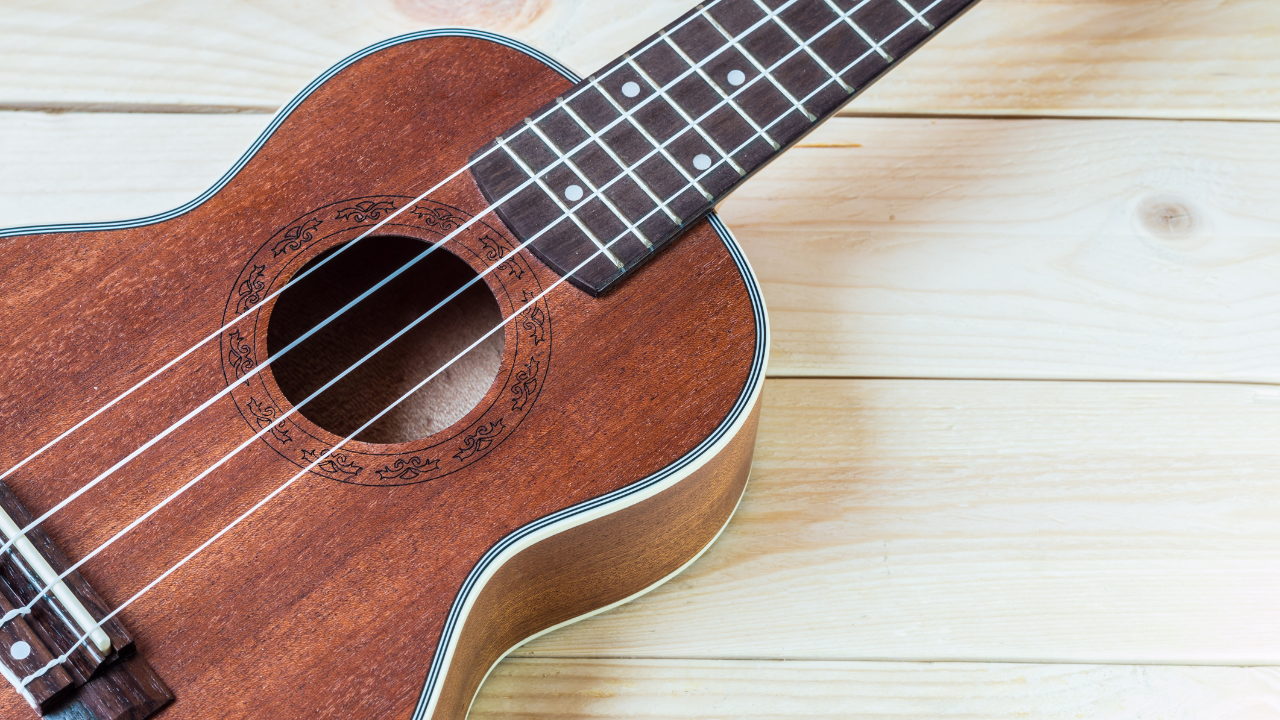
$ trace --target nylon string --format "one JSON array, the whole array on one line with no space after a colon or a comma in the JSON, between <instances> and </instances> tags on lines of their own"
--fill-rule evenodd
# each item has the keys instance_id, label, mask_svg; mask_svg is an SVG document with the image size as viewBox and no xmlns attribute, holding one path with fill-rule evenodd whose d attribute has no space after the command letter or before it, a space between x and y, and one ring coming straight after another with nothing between
<instances>
[{"instance_id":1,"label":"nylon string","mask_svg":"<svg viewBox=\"0 0 1280 720\"><path fill-rule=\"evenodd\" d=\"M367 421L359 428L325 452L296 474L159 576L153 580L125 602L97 623L96 628L108 621L185 564L196 555L239 524L314 468L481 343L503 328L506 324L535 304L587 264L603 253L607 252L607 248L635 230L635 226L642 223L663 207L657 206L641 219L628 226L623 232L603 246L568 273L557 279L545 290L526 303L441 367L433 372L396 400ZM546 232L558 226L561 220L535 234L284 414L277 418L268 426L206 470L160 504L135 521L61 575L59 579L64 578L201 479L206 476L241 450L263 435L302 407L463 292L494 269L513 257ZM864 0L846 14L841 14L841 18L824 28L807 41L802 43L790 53L775 62L767 71L736 90L715 106L705 113L696 122L703 120L726 104L732 102L732 98L766 76L767 72L776 68L796 53L801 51L809 51L807 45L846 19L848 16L872 0ZM470 222L434 244L428 251L403 266L395 274L383 280L379 285L353 301L324 321L327 323L492 210L497 205L533 182L535 177L504 198L494 202L479 215L475 216ZM799 102L804 102L833 82L840 82L840 76L854 67L872 52L879 51L879 45L891 39L912 24L915 20L900 27L881 41L880 44L874 44L869 50L825 82ZM350 246L383 225L396 215L452 180L462 172L469 168L497 147L492 148L451 175L432 189L421 195L413 202L403 207L374 227L346 245L344 248ZM680 190L682 192L696 184L696 179L704 177L730 159L730 156L745 148L746 145L763 135L783 117L777 119L754 134L737 148L722 155L722 158L697 176L694 181ZM627 176L628 173L690 130L687 128L655 148L651 152L618 177L594 191L588 199L598 196L614 183ZM21 689L50 669L66 661L70 653L86 640L87 634L79 635L78 640L68 652L54 659L39 671L21 680ZM10 611L4 618L0 618L0 625L17 615L29 612L36 602L45 595L50 588L43 589L35 599L21 610ZM741 38L749 34L765 21L776 18L774 16L788 5L799 0L791 0L753 25L737 37ZM697 71L709 58L694 66L675 79L667 87L679 82L690 73ZM598 140L598 135L593 135L576 148L567 153L571 154L589 143ZM685 20L686 23L696 17L720 0L715 0L696 14ZM942 0L936 0L919 12L924 15ZM271 359L282 356L290 348L294 347L301 339L275 355ZM35 521L23 532L39 524L49 514ZM619 116L609 127L628 118ZM224 327L229 327L245 317L242 316ZM141 385L131 389L121 396L114 403ZM94 416L91 416L71 429L82 425ZM287 285L269 297L273 297L283 291ZM308 336L320 328L323 324L308 332ZM0 551L7 549L12 544L7 542ZM646 99L646 102L659 95L658 92ZM649 45L655 44L664 39L661 37ZM599 134L606 132L609 128L603 128ZM195 349L195 347L183 354L185 356ZM26 462L24 462L7 472L10 472ZM633 108L633 111L641 106L641 103ZM153 377L165 368L152 374ZM221 330L209 337L215 337ZM208 341L210 338L201 341L202 344ZM171 367L175 360L165 367ZM302 276L294 278L294 281L299 280ZM548 169L557 165L553 163ZM335 252L329 259L337 255ZM199 409L207 408L207 404ZM220 393L219 398L226 393ZM538 175L545 174L546 170ZM586 86L580 92L591 85ZM43 452L43 447L39 452Z\"/></svg>"}]
</instances>

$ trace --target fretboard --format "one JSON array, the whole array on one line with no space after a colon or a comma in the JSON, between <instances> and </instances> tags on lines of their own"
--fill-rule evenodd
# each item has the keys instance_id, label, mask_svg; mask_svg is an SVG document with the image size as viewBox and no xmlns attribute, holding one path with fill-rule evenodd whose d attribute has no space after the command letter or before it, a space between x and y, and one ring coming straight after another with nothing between
<instances>
[{"instance_id":1,"label":"fretboard","mask_svg":"<svg viewBox=\"0 0 1280 720\"><path fill-rule=\"evenodd\" d=\"M977 0L713 0L699 6L547 105L473 155L472 175L507 227L547 265L593 296L606 291L657 253L743 181L866 88Z\"/></svg>"}]
</instances>

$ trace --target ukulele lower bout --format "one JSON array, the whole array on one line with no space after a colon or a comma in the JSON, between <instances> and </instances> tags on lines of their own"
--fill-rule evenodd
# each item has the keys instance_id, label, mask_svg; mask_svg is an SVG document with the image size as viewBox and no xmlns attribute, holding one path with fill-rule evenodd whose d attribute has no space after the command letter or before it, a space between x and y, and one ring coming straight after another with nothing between
<instances>
[{"instance_id":1,"label":"ukulele lower bout","mask_svg":"<svg viewBox=\"0 0 1280 720\"><path fill-rule=\"evenodd\" d=\"M131 222L0 232L0 248L13 262L0 273L0 294L13 309L12 342L0 352L0 421L13 438L0 459L7 468L225 323L244 317L202 350L5 480L34 514L43 513L206 399L226 390L226 396L41 526L70 559L77 560L257 433L263 435L80 570L112 609L264 498L273 498L118 615L139 650L175 698L156 718L345 717L462 720L485 675L503 655L530 636L634 597L677 572L709 545L731 516L748 476L768 339L760 290L738 246L715 217L696 223L670 248L601 297L589 297L524 250L505 260L515 242L466 173L422 201L408 202L464 165L477 149L570 86L571 75L537 52L495 35L464 31L418 33L385 42L343 61L292 102L227 177L199 199L169 214ZM504 323L495 379L476 405L446 427L393 442L350 441L312 420L271 367L273 292L308 263L350 241L397 209L404 212L378 232L450 253L481 275ZM17 694L0 692L0 717L31 714ZM477 217L472 229L445 240L459 219Z\"/></svg>"}]
</instances>

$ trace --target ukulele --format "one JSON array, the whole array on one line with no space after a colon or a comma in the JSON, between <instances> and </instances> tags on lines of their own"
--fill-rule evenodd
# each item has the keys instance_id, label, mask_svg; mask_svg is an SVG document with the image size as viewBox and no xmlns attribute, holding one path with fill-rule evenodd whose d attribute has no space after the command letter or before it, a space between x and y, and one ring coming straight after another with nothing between
<instances>
[{"instance_id":1,"label":"ukulele","mask_svg":"<svg viewBox=\"0 0 1280 720\"><path fill-rule=\"evenodd\" d=\"M7 341L1 349L0 420L9 435L0 455L0 668L11 689L0 692L0 716L94 720L267 717L463 719L486 674L510 650L535 635L626 601L672 577L704 551L726 524L744 490L752 453L769 336L760 289L739 246L711 210L725 195L853 98L969 7L974 0L708 0L585 80L523 44L481 31L429 31L389 39L350 56L308 85L215 187L177 210L135 221L16 229L0 233L5 262L0 281Z\"/></svg>"}]
</instances>

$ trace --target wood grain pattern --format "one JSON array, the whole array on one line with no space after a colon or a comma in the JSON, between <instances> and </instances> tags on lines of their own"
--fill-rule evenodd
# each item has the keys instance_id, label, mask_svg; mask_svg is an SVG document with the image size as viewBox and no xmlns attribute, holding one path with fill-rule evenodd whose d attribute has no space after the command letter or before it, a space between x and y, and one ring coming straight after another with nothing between
<instances>
[{"instance_id":1,"label":"wood grain pattern","mask_svg":"<svg viewBox=\"0 0 1280 720\"><path fill-rule=\"evenodd\" d=\"M1182 657L1199 641L1214 663L1246 665L1259 659L1257 635L1275 628L1273 542L1275 437L1268 410L1280 400L1272 388L986 381L967 393L940 381L807 381L823 397L771 403L763 419L769 467L747 488L752 517L729 528L730 562L720 563L715 548L695 569L701 579L658 595L664 611L588 621L567 651L608 656L620 645L645 656L644 632L661 628L706 594L719 610L711 634L726 650L659 634L657 643L710 658L732 657L778 617L798 642L770 634L751 651L802 654L808 640L867 639L874 658L904 637L907 650L949 650L973 660L1004 658L1006 635L1051 663L1076 662L1099 645L1109 656ZM725 209L767 286L775 330L774 369L788 375L842 375L1210 379L1274 377L1273 257L1276 139L1267 123L976 123L943 133L909 118L858 119L833 145L799 151L819 173L755 178ZM517 33L582 71L593 69L688 8L680 1L498 3L327 3L301 15L289 4L165 2L133 6L60 2L8 8L0 22L4 106L113 109L172 112L166 115L0 113L0 225L138 216L171 208L205 190L265 127L267 116L185 114L240 108L269 112L336 59L368 43L436 22L486 26ZM1207 718L1274 717L1280 704L1274 668L818 661L752 662L650 658L637 660L514 659L501 664L477 700L475 716L620 718L987 717ZM1275 120L1279 107L1275 3L1264 0L1168 3L1157 0L983 0L977 9L850 109L901 115L951 113ZM1200 251L1154 241L1129 223L1128 194L1171 186L1222 228ZM865 603L881 627L844 630L775 584L799 577L800 586L859 618ZM935 287L940 256L972 273L972 285ZM1078 454L1070 441L1092 425L1106 458ZM962 437L984 449L980 464L970 463L948 429L959 416ZM821 440L859 418L858 438L843 449ZM828 200L816 208L787 191L791 181ZM938 498L934 513L894 493L902 483L921 499ZM798 238L819 255L809 264L787 258ZM906 591L881 572L913 569ZM769 612L752 612L747 591L762 591ZM933 519L945 532L928 536L915 518ZM787 548L817 549L813 567ZM1001 603L1002 592L1045 602ZM966 637L928 643L930 630ZM1241 285L1258 293L1227 302ZM793 453L782 437L804 437Z\"/></svg>"},{"instance_id":2,"label":"wood grain pattern","mask_svg":"<svg viewBox=\"0 0 1280 720\"><path fill-rule=\"evenodd\" d=\"M769 373L788 376L859 376L1280 381L1280 284L1280 254L1273 239L1280 233L1280 130L1272 124L884 119L835 118L723 202L721 213L746 248L763 284L775 332ZM20 120L0 114L0 143L25 131L40 142L5 154L12 172L0 175L0 225L58 219L94 220L165 210L205 189L254 137L253 117L233 116L66 115ZM84 154L99 168L94 173L70 159ZM67 164L46 163L51 154Z\"/></svg>"},{"instance_id":3,"label":"wood grain pattern","mask_svg":"<svg viewBox=\"0 0 1280 720\"><path fill-rule=\"evenodd\" d=\"M177 697L163 717L407 717L414 709L455 599L490 547L533 521L625 487L681 459L721 429L763 368L750 285L715 229L705 223L609 298L596 301L564 284L506 326L502 371L480 405L448 430L423 440L386 445L352 442L120 615L140 649ZM0 419L11 440L0 449L0 465L9 466L237 313L271 311L254 278L281 277L375 222L386 211L459 166L474 149L569 83L535 59L506 47L468 37L399 44L353 64L309 97L238 174L210 201L165 223L105 231L11 237L0 242L7 261L0 276L0 310L9 328L0 363ZM68 556L80 558L253 434L288 407L268 375L259 388L242 380L246 358L258 363L267 344L266 322L245 323L223 344L211 344L11 477L11 487L34 513L42 512L230 382L234 391L43 525ZM282 433L268 433L82 568L85 577L114 608L303 467L339 437L296 417ZM408 212L388 232L433 243L469 209L485 206L466 176ZM518 266L485 277L507 317L528 298L506 288L549 288L556 276L523 255ZM447 248L478 271L499 265L495 247L512 242L492 224L448 242ZM378 470L415 457L429 480ZM16 693L0 693L0 717L26 712ZM392 68L424 79L419 86L389 85ZM525 93L524 105L506 102L512 86ZM689 302L694 277L708 291ZM432 472L466 462L450 475Z\"/></svg>"},{"instance_id":4,"label":"wood grain pattern","mask_svg":"<svg viewBox=\"0 0 1280 720\"><path fill-rule=\"evenodd\" d=\"M1280 664L1280 492L1280 392L1270 387L1165 383L1082 383L798 379L767 381L752 478L742 506L715 549L673 582L636 602L534 641L517 652L522 656L736 659L959 661L1269 665Z\"/></svg>"},{"instance_id":5,"label":"wood grain pattern","mask_svg":"<svg viewBox=\"0 0 1280 720\"><path fill-rule=\"evenodd\" d=\"M650 0L622 5L606 0L496 0L480 3L455 3L436 0L332 0L301 14L286 0L252 3L169 0L149 4L95 3L91 12L83 3L64 1L9 8L0 27L0 107L77 109L86 107L176 111L274 110L323 69L353 51L396 34L431 27L465 25L507 33L543 49L583 74L594 70L689 8L682 0ZM944 113L1252 119L1280 118L1280 51L1273 37L1280 10L1271 0L1171 3L1155 0L984 0L977 9L849 110L860 113Z\"/></svg>"},{"instance_id":6,"label":"wood grain pattern","mask_svg":"<svg viewBox=\"0 0 1280 720\"><path fill-rule=\"evenodd\" d=\"M1273 717L1280 708L1280 669L1159 666L986 664L974 663L876 663L864 662L520 659L506 662L491 676L472 710L472 720L529 720L563 717L641 720L677 717L711 720L783 720L791 717L824 720L865 720L891 718L997 718L1042 720L1085 717L1097 720L1144 720L1153 716L1181 720Z\"/></svg>"}]
</instances>

